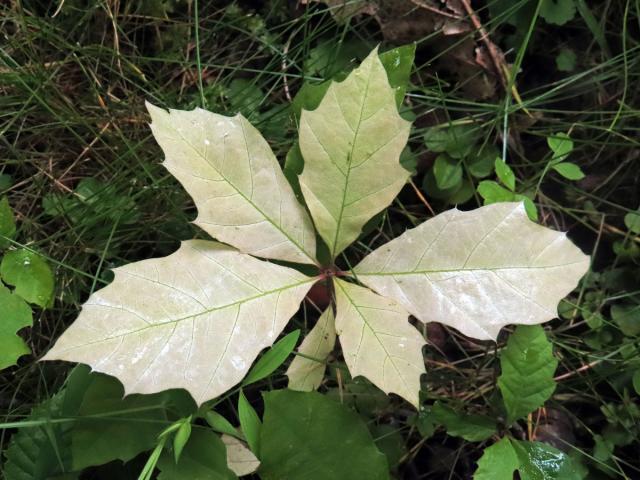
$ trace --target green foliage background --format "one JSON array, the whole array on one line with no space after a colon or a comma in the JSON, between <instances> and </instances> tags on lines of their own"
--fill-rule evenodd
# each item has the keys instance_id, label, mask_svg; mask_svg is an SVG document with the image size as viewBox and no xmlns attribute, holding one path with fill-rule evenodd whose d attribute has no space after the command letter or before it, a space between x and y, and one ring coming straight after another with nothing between
<instances>
[{"instance_id":1,"label":"green foliage background","mask_svg":"<svg viewBox=\"0 0 640 480\"><path fill-rule=\"evenodd\" d=\"M415 174L389 210L369 223L359 241L340 261L352 266L371 249L439 212L457 205L464 210L495 201L526 200L529 214L547 226L564 231L593 257L593 269L560 307L560 319L542 328L504 330L497 344L474 341L433 323L427 327L424 411L416 412L395 397L387 397L362 379L350 379L340 356L331 359L322 394L290 400L280 362L264 362L255 382L244 385L240 410L237 390L212 404L267 461L263 478L281 478L273 460L283 451L265 452L283 441L272 423L279 419L297 432L303 419L330 417L353 423L354 447L393 478L472 478L510 478L517 469L521 478L639 478L640 364L640 173L638 156L640 7L635 1L533 0L472 2L481 23L517 70L515 93L481 68L463 69L455 58L463 49L467 64L482 45L472 30L453 36L416 30L407 13L405 35L394 35L390 23L362 13L346 21L333 17L326 5L275 0L265 2L68 0L63 2L11 1L0 4L0 252L0 322L30 323L24 304L32 309L33 327L22 329L19 365L0 371L1 444L6 479L77 478L81 469L85 478L137 478L155 451L162 479L192 474L199 467L210 478L234 478L232 473L212 459L224 458L222 444L211 437L211 416L197 411L183 391L121 399L120 384L69 365L36 362L74 318L89 294L111 281L110 268L175 251L180 240L204 235L189 223L196 215L188 196L159 164L163 157L148 128L143 101L184 109L202 106L228 115L240 111L262 131L288 172L300 172L294 141L301 108L316 107L330 79L340 80L379 42L382 52L415 41L415 60L400 111L415 124L402 162ZM181 448L184 468L175 469L176 428L159 440L159 434L187 418L193 418L192 434ZM318 315L309 303L289 328L307 333ZM558 467L541 473L524 460L534 455ZM338 429L322 434L327 446L340 440ZM11 273L29 258L29 273ZM288 402L305 411L278 412Z\"/></svg>"}]
</instances>

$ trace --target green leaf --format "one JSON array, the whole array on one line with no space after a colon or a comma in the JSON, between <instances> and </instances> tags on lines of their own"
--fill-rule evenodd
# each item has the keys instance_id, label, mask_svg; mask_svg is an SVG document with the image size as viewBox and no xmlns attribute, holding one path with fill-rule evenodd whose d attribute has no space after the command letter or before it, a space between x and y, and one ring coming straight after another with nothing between
<instances>
[{"instance_id":1,"label":"green leaf","mask_svg":"<svg viewBox=\"0 0 640 480\"><path fill-rule=\"evenodd\" d=\"M9 189L12 186L13 182L11 175L5 173L1 173L3 174L0 174L0 193L4 192L4 191Z\"/></svg>"},{"instance_id":2,"label":"green leaf","mask_svg":"<svg viewBox=\"0 0 640 480\"><path fill-rule=\"evenodd\" d=\"M358 415L335 401L315 392L296 392L285 390L276 390L264 394L265 407L264 422L261 432L261 448L259 457L262 463L258 473L263 480L299 479L310 480L352 480L357 479L378 480L389 479L386 457L377 449L366 426Z\"/></svg>"},{"instance_id":3,"label":"green leaf","mask_svg":"<svg viewBox=\"0 0 640 480\"><path fill-rule=\"evenodd\" d=\"M585 177L585 175L579 166L573 163L567 162L563 162L552 165L553 169L565 178L572 180L579 180Z\"/></svg>"},{"instance_id":4,"label":"green leaf","mask_svg":"<svg viewBox=\"0 0 640 480\"><path fill-rule=\"evenodd\" d=\"M298 350L298 354L291 363L287 371L289 379L288 387L293 390L306 391L316 390L322 382L326 368L326 360L334 347L336 338L334 313L330 306L322 314L311 331L306 336Z\"/></svg>"},{"instance_id":5,"label":"green leaf","mask_svg":"<svg viewBox=\"0 0 640 480\"><path fill-rule=\"evenodd\" d=\"M539 15L548 23L558 25L563 25L571 20L575 17L576 9L574 0L542 0Z\"/></svg>"},{"instance_id":6,"label":"green leaf","mask_svg":"<svg viewBox=\"0 0 640 480\"><path fill-rule=\"evenodd\" d=\"M395 300L423 323L436 321L453 327L473 338L495 340L501 327L510 323L537 324L556 317L558 302L574 289L589 266L589 258L567 239L565 234L537 225L529 220L522 203L497 203L471 211L464 212L454 209L438 215L374 250L353 269L359 281L384 297Z\"/></svg>"},{"instance_id":7,"label":"green leaf","mask_svg":"<svg viewBox=\"0 0 640 480\"><path fill-rule=\"evenodd\" d=\"M0 282L0 305L2 309L2 314L0 317L0 370L16 364L19 357L31 353L30 349L24 341L17 333L21 329L27 327L32 326L33 322L31 309L21 297L11 292L4 286Z\"/></svg>"},{"instance_id":8,"label":"green leaf","mask_svg":"<svg viewBox=\"0 0 640 480\"><path fill-rule=\"evenodd\" d=\"M632 383L636 394L640 395L640 370L636 370L633 375L632 379Z\"/></svg>"},{"instance_id":9,"label":"green leaf","mask_svg":"<svg viewBox=\"0 0 640 480\"><path fill-rule=\"evenodd\" d=\"M544 329L536 324L529 326L518 326L507 342L507 346L501 353L500 360L502 373L498 379L498 386L501 392L507 413L507 422L511 423L542 406L551 396L556 387L554 375L558 362L553 355L551 342L547 339Z\"/></svg>"},{"instance_id":10,"label":"green leaf","mask_svg":"<svg viewBox=\"0 0 640 480\"><path fill-rule=\"evenodd\" d=\"M47 420L60 415L66 394L63 390L36 407L25 421L34 422L35 426L18 429L11 437L10 442L4 453L6 460L2 466L2 472L5 480L49 480L63 474L71 473L71 456L69 431L72 424L50 424Z\"/></svg>"},{"instance_id":11,"label":"green leaf","mask_svg":"<svg viewBox=\"0 0 640 480\"><path fill-rule=\"evenodd\" d=\"M477 132L473 127L465 125L452 125L442 126L428 128L424 136L424 141L427 147L433 152L446 153L451 157L455 159L460 159L470 154L475 144L477 136Z\"/></svg>"},{"instance_id":12,"label":"green leaf","mask_svg":"<svg viewBox=\"0 0 640 480\"><path fill-rule=\"evenodd\" d=\"M514 193L499 185L496 181L485 180L478 183L477 191L484 200L484 205L488 205L501 202L510 202L516 199Z\"/></svg>"},{"instance_id":13,"label":"green leaf","mask_svg":"<svg viewBox=\"0 0 640 480\"><path fill-rule=\"evenodd\" d=\"M9 239L14 239L16 228L13 212L6 197L3 197L0 201L0 249L5 248L10 245Z\"/></svg>"},{"instance_id":14,"label":"green leaf","mask_svg":"<svg viewBox=\"0 0 640 480\"><path fill-rule=\"evenodd\" d=\"M313 111L303 111L300 122L299 143L305 162L303 173L299 178L301 188L317 229L334 258L356 239L367 221L390 204L393 199L405 184L409 174L399 163L399 157L408 139L410 124L401 118L397 110L394 91L389 84L385 70L375 50L343 82L331 84L319 107Z\"/></svg>"},{"instance_id":15,"label":"green leaf","mask_svg":"<svg viewBox=\"0 0 640 480\"><path fill-rule=\"evenodd\" d=\"M574 146L573 142L569 136L565 133L561 132L548 137L547 136L547 141L548 145L554 154L552 159L552 163L556 163L561 161L565 159L573 150Z\"/></svg>"},{"instance_id":16,"label":"green leaf","mask_svg":"<svg viewBox=\"0 0 640 480\"><path fill-rule=\"evenodd\" d=\"M484 449L482 457L478 460L478 467L473 476L473 480L513 480L514 472L518 469L520 462L516 453L509 439L505 437L498 442Z\"/></svg>"},{"instance_id":17,"label":"green leaf","mask_svg":"<svg viewBox=\"0 0 640 480\"><path fill-rule=\"evenodd\" d=\"M0 265L0 275L5 283L15 287L15 293L28 302L38 305L44 308L49 307L53 299L54 285L54 279L52 271L44 259L39 255L26 249L18 249L6 253Z\"/></svg>"},{"instance_id":18,"label":"green leaf","mask_svg":"<svg viewBox=\"0 0 640 480\"><path fill-rule=\"evenodd\" d=\"M298 200L302 202L303 196L300 188L298 176L302 173L304 166L304 161L299 147L296 142L289 150L285 158L285 162L283 168L283 172L287 180L290 184Z\"/></svg>"},{"instance_id":19,"label":"green leaf","mask_svg":"<svg viewBox=\"0 0 640 480\"><path fill-rule=\"evenodd\" d=\"M463 170L460 162L453 159L445 155L439 155L436 159L433 166L433 172L438 188L443 189L457 188L462 183Z\"/></svg>"},{"instance_id":20,"label":"green leaf","mask_svg":"<svg viewBox=\"0 0 640 480\"><path fill-rule=\"evenodd\" d=\"M632 233L636 234L640 234L640 209L639 211L627 213L624 218L625 225Z\"/></svg>"},{"instance_id":21,"label":"green leaf","mask_svg":"<svg viewBox=\"0 0 640 480\"><path fill-rule=\"evenodd\" d=\"M514 471L518 471L520 480L582 480L586 475L586 471L571 458L559 450L547 444L536 442L521 441L505 437L493 445L485 449L482 456L478 462L478 468L473 476L473 480L513 480Z\"/></svg>"},{"instance_id":22,"label":"green leaf","mask_svg":"<svg viewBox=\"0 0 640 480\"><path fill-rule=\"evenodd\" d=\"M523 202L526 212L530 220L534 221L538 221L538 214L537 209L534 203L530 198L520 194L516 194L516 200Z\"/></svg>"},{"instance_id":23,"label":"green leaf","mask_svg":"<svg viewBox=\"0 0 640 480\"><path fill-rule=\"evenodd\" d=\"M547 444L539 442L522 441L510 439L511 444L519 460L519 464L518 471L522 480L580 480L584 478L585 472L575 464L573 460L561 451Z\"/></svg>"},{"instance_id":24,"label":"green leaf","mask_svg":"<svg viewBox=\"0 0 640 480\"><path fill-rule=\"evenodd\" d=\"M173 388L185 388L199 404L223 394L242 380L260 351L271 345L293 315L315 280L290 268L262 261L216 242L193 240L184 242L178 251L166 257L141 261L116 269L113 283L92 295L84 306L79 318L62 335L43 359L75 361L99 367L100 371L116 376L124 385L126 393L151 393Z\"/></svg>"},{"instance_id":25,"label":"green leaf","mask_svg":"<svg viewBox=\"0 0 640 480\"><path fill-rule=\"evenodd\" d=\"M419 404L420 376L426 372L422 352L422 348L426 343L422 335L408 321L409 313L398 303L388 298L384 298L365 288L335 278L336 313L335 326L342 348L344 357L353 378L361 374L386 393L396 393L418 408Z\"/></svg>"},{"instance_id":26,"label":"green leaf","mask_svg":"<svg viewBox=\"0 0 640 480\"><path fill-rule=\"evenodd\" d=\"M230 480L238 478L227 466L226 451L225 445L217 435L207 430L195 429L192 433L180 457L180 461L176 463L172 455L165 451L158 462L157 467L161 472L158 476L158 480L193 480L197 479L216 480Z\"/></svg>"},{"instance_id":27,"label":"green leaf","mask_svg":"<svg viewBox=\"0 0 640 480\"><path fill-rule=\"evenodd\" d=\"M611 308L611 316L613 320L618 326L621 332L626 336L632 337L640 335L640 304L626 303L614 304Z\"/></svg>"},{"instance_id":28,"label":"green leaf","mask_svg":"<svg viewBox=\"0 0 640 480\"><path fill-rule=\"evenodd\" d=\"M447 406L437 401L432 408L432 414L435 420L444 425L449 435L460 437L468 441L474 442L486 440L496 432L497 428L495 421L488 417L480 415L474 415L459 413Z\"/></svg>"},{"instance_id":29,"label":"green leaf","mask_svg":"<svg viewBox=\"0 0 640 480\"><path fill-rule=\"evenodd\" d=\"M262 257L301 263L315 263L315 236L311 220L296 198L268 144L257 130L241 115L227 117L198 109L189 112L177 110L166 111L147 103L153 121L151 128L165 155L164 166L177 178L194 200L198 213L195 223L215 238L237 248L242 252Z\"/></svg>"},{"instance_id":30,"label":"green leaf","mask_svg":"<svg viewBox=\"0 0 640 480\"><path fill-rule=\"evenodd\" d=\"M238 415L241 429L247 442L254 453L260 452L260 434L262 426L259 418L255 410L247 400L242 390L240 390L238 404Z\"/></svg>"},{"instance_id":31,"label":"green leaf","mask_svg":"<svg viewBox=\"0 0 640 480\"><path fill-rule=\"evenodd\" d=\"M505 163L501 158L497 157L494 163L496 174L499 179L510 191L514 192L515 190L516 179L514 174L510 166Z\"/></svg>"},{"instance_id":32,"label":"green leaf","mask_svg":"<svg viewBox=\"0 0 640 480\"><path fill-rule=\"evenodd\" d=\"M184 448L191 435L192 431L191 424L191 417L189 417L183 421L182 421L174 436L173 443L174 458L176 463L178 463Z\"/></svg>"},{"instance_id":33,"label":"green leaf","mask_svg":"<svg viewBox=\"0 0 640 480\"><path fill-rule=\"evenodd\" d=\"M577 56L573 49L566 48L562 48L559 53L556 57L556 66L559 71L564 72L570 72L575 70L577 62Z\"/></svg>"},{"instance_id":34,"label":"green leaf","mask_svg":"<svg viewBox=\"0 0 640 480\"><path fill-rule=\"evenodd\" d=\"M81 470L88 467L107 463L114 460L128 461L144 451L154 448L158 436L168 423L167 408L184 396L181 392L167 392L151 395L129 395L123 398L124 390L121 384L112 377L97 373L90 373L89 368L83 367L69 381L67 389L82 399L72 406L66 398L66 407L71 415L78 417L71 431L71 448L73 456L73 470ZM195 405L190 401L192 410Z\"/></svg>"},{"instance_id":35,"label":"green leaf","mask_svg":"<svg viewBox=\"0 0 640 480\"><path fill-rule=\"evenodd\" d=\"M212 410L208 410L210 411L205 412L204 417L207 422L211 427L213 429L218 432L227 434L239 438L244 439L243 435L239 433L237 429L223 416Z\"/></svg>"},{"instance_id":36,"label":"green leaf","mask_svg":"<svg viewBox=\"0 0 640 480\"><path fill-rule=\"evenodd\" d=\"M303 110L315 110L320 104L332 82L329 80L321 83L311 83L305 82L300 89L294 98L292 104L293 111L297 119L299 119Z\"/></svg>"},{"instance_id":37,"label":"green leaf","mask_svg":"<svg viewBox=\"0 0 640 480\"><path fill-rule=\"evenodd\" d=\"M409 81L415 57L416 43L406 45L389 50L380 54L379 57L382 64L386 71L390 85L395 91L396 106L400 107L404 99Z\"/></svg>"},{"instance_id":38,"label":"green leaf","mask_svg":"<svg viewBox=\"0 0 640 480\"><path fill-rule=\"evenodd\" d=\"M495 159L500 155L496 147L492 145L485 145L477 154L469 156L466 160L466 167L471 175L477 178L483 178L489 176L494 171L495 165L494 167Z\"/></svg>"},{"instance_id":39,"label":"green leaf","mask_svg":"<svg viewBox=\"0 0 640 480\"><path fill-rule=\"evenodd\" d=\"M300 330L294 330L273 345L256 363L242 382L243 386L249 385L265 378L272 374L277 368L281 366L294 349L300 335Z\"/></svg>"}]
</instances>

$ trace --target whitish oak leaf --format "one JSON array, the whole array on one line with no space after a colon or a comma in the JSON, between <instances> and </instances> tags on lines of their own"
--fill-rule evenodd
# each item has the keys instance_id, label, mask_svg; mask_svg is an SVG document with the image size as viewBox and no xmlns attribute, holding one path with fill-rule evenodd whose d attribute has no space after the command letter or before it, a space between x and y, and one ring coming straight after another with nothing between
<instances>
[{"instance_id":1,"label":"whitish oak leaf","mask_svg":"<svg viewBox=\"0 0 640 480\"><path fill-rule=\"evenodd\" d=\"M241 476L248 475L256 471L260 465L260 462L251 450L247 446L245 443L234 437L226 434L222 434L221 438L226 448L227 465L229 469L233 471L236 475Z\"/></svg>"},{"instance_id":2,"label":"whitish oak leaf","mask_svg":"<svg viewBox=\"0 0 640 480\"><path fill-rule=\"evenodd\" d=\"M141 261L115 269L114 282L90 296L77 320L60 338L43 360L66 360L88 364L95 370L115 376L123 383L126 393L151 393L174 388L185 388L199 404L224 393L242 380L260 351L272 343L299 307L300 303L315 280L292 269L259 260L217 242L194 240L183 243L179 250L166 257Z\"/></svg>"},{"instance_id":3,"label":"whitish oak leaf","mask_svg":"<svg viewBox=\"0 0 640 480\"><path fill-rule=\"evenodd\" d=\"M318 108L312 111L303 111L300 122L299 144L304 160L304 169L299 178L301 189L318 231L328 246L333 259L358 237L366 222L389 205L406 182L410 173L400 165L399 158L408 138L410 123L401 118L397 110L394 91L389 84L386 72L375 49L343 82L331 84Z\"/></svg>"},{"instance_id":4,"label":"whitish oak leaf","mask_svg":"<svg viewBox=\"0 0 640 480\"><path fill-rule=\"evenodd\" d=\"M305 338L298 350L298 354L291 363L286 373L289 379L288 387L293 390L302 391L309 391L316 390L321 384L326 368L325 362L334 347L336 338L334 313L330 306L319 318L317 322Z\"/></svg>"},{"instance_id":5,"label":"whitish oak leaf","mask_svg":"<svg viewBox=\"0 0 640 480\"><path fill-rule=\"evenodd\" d=\"M195 223L218 240L233 246L243 252L261 257L301 263L315 263L315 233L309 216L297 200L266 140L240 113L231 118L197 108L192 111L164 110L147 103L152 120L151 128L166 157L163 165L177 178L194 200L198 213Z\"/></svg>"},{"instance_id":6,"label":"whitish oak leaf","mask_svg":"<svg viewBox=\"0 0 640 480\"><path fill-rule=\"evenodd\" d=\"M557 317L557 303L574 289L589 267L589 257L584 254L562 233L544 227L528 220L523 203L497 203L466 212L453 209L445 212L408 231L369 254L354 270L359 281L386 297L394 299L422 322L436 321L454 327L466 335L479 339L495 339L503 326L509 324L538 324Z\"/></svg>"},{"instance_id":7,"label":"whitish oak leaf","mask_svg":"<svg viewBox=\"0 0 640 480\"><path fill-rule=\"evenodd\" d=\"M362 375L386 393L394 392L404 398L417 408L419 403L420 377L425 371L422 349L426 342L422 336L408 321L409 313L400 305L390 298L384 298L365 288L336 279L336 319L335 324L346 363L352 376Z\"/></svg>"}]
</instances>

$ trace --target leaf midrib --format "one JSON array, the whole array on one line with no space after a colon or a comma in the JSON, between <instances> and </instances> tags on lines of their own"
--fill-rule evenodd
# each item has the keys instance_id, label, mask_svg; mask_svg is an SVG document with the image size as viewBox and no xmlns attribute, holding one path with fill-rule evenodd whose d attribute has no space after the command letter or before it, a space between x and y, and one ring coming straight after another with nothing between
<instances>
[{"instance_id":1,"label":"leaf midrib","mask_svg":"<svg viewBox=\"0 0 640 480\"><path fill-rule=\"evenodd\" d=\"M467 272L490 271L515 270L531 270L559 268L583 263L583 260L563 264L542 266L520 266L498 267L491 268L489 267L467 268L451 269L425 270L404 271L394 272L389 271L381 272L358 272L356 267L355 271L358 276L366 277L367 276L389 276L433 274L438 273L452 273Z\"/></svg>"},{"instance_id":2,"label":"leaf midrib","mask_svg":"<svg viewBox=\"0 0 640 480\"><path fill-rule=\"evenodd\" d=\"M264 218L275 228L279 231L303 253L314 265L318 264L317 260L306 251L306 249L295 240L283 229L281 225L277 225L272 219L249 198L230 180L212 164L207 160L206 156L201 154L198 149L194 146L178 131L174 129L183 141L187 145L208 165L220 175L224 180L228 184L248 203ZM241 117L240 124L242 129L244 142L249 159L249 163L251 163L251 154L250 154L245 132L245 128ZM251 178L253 183L253 177L251 171Z\"/></svg>"},{"instance_id":3,"label":"leaf midrib","mask_svg":"<svg viewBox=\"0 0 640 480\"><path fill-rule=\"evenodd\" d=\"M356 127L353 131L354 134L353 141L347 160L347 171L343 178L345 178L340 210L338 215L335 234L331 253L331 257L335 260L338 238L346 205L346 195L349 184L349 180L352 169L353 156L363 116L364 108L367 98L372 75L373 63L371 63L363 96L357 124ZM340 109L342 110L340 105L336 95L336 101Z\"/></svg>"},{"instance_id":4,"label":"leaf midrib","mask_svg":"<svg viewBox=\"0 0 640 480\"><path fill-rule=\"evenodd\" d=\"M153 328L161 328L171 324L175 324L210 313L233 307L256 300L260 298L304 285L304 284L317 281L317 277L312 277L299 282L276 289L263 292L261 294L243 299L224 305L210 308L197 313L179 318L151 324L144 327L117 335L102 338L102 339L74 346L64 351L68 351L111 340L132 335ZM85 304L85 306L90 306L101 307L104 305L98 304Z\"/></svg>"}]
</instances>

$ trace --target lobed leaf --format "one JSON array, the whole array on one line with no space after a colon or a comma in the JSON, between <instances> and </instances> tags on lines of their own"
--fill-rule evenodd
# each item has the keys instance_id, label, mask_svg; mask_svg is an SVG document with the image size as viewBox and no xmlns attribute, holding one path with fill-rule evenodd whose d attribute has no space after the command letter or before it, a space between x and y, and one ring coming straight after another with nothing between
<instances>
[{"instance_id":1,"label":"lobed leaf","mask_svg":"<svg viewBox=\"0 0 640 480\"><path fill-rule=\"evenodd\" d=\"M409 174L399 163L399 157L408 139L410 124L401 118L397 110L394 91L390 86L385 70L375 49L343 82L331 84L318 108L313 111L302 111L299 133L299 145L305 162L304 169L299 178L301 188L317 229L334 258L358 237L366 222L389 205L406 182Z\"/></svg>"},{"instance_id":2,"label":"lobed leaf","mask_svg":"<svg viewBox=\"0 0 640 480\"><path fill-rule=\"evenodd\" d=\"M184 242L178 251L166 257L138 262L116 269L114 282L90 297L77 320L60 338L43 360L64 360L86 363L96 370L115 376L123 383L126 393L150 393L172 388L183 388L189 391L198 404L220 395L241 381L260 351L272 343L298 308L300 303L315 280L289 268L261 261L216 242L194 240Z\"/></svg>"},{"instance_id":3,"label":"lobed leaf","mask_svg":"<svg viewBox=\"0 0 640 480\"><path fill-rule=\"evenodd\" d=\"M336 279L336 331L339 336L345 360L352 376L362 375L386 393L392 392L401 396L417 408L419 403L420 377L425 371L422 349L426 342L422 336L408 321L408 312L392 299L382 297L365 288Z\"/></svg>"},{"instance_id":4,"label":"lobed leaf","mask_svg":"<svg viewBox=\"0 0 640 480\"><path fill-rule=\"evenodd\" d=\"M565 234L538 225L528 220L523 203L497 203L466 212L453 209L436 216L375 250L353 269L359 280L383 296L394 299L422 322L436 321L453 327L468 336L480 339L495 339L503 326L511 323L538 324L557 317L557 303L572 290L589 267L589 258L567 239Z\"/></svg>"},{"instance_id":5,"label":"lobed leaf","mask_svg":"<svg viewBox=\"0 0 640 480\"><path fill-rule=\"evenodd\" d=\"M146 103L152 119L151 128L166 157L163 165L177 178L194 200L198 213L195 224L217 239L235 247L243 252L261 257L301 263L315 263L315 235L312 224L305 210L296 198L268 144L259 132L240 114L228 117L198 109L191 111L165 110Z\"/></svg>"},{"instance_id":6,"label":"lobed leaf","mask_svg":"<svg viewBox=\"0 0 640 480\"><path fill-rule=\"evenodd\" d=\"M0 305L2 309L2 314L0 317L0 343L2 346L0 353L0 370L16 364L18 359L23 355L31 353L30 349L25 342L17 333L22 328L31 326L33 322L31 309L27 303L19 296L8 289L0 283Z\"/></svg>"}]
</instances>

